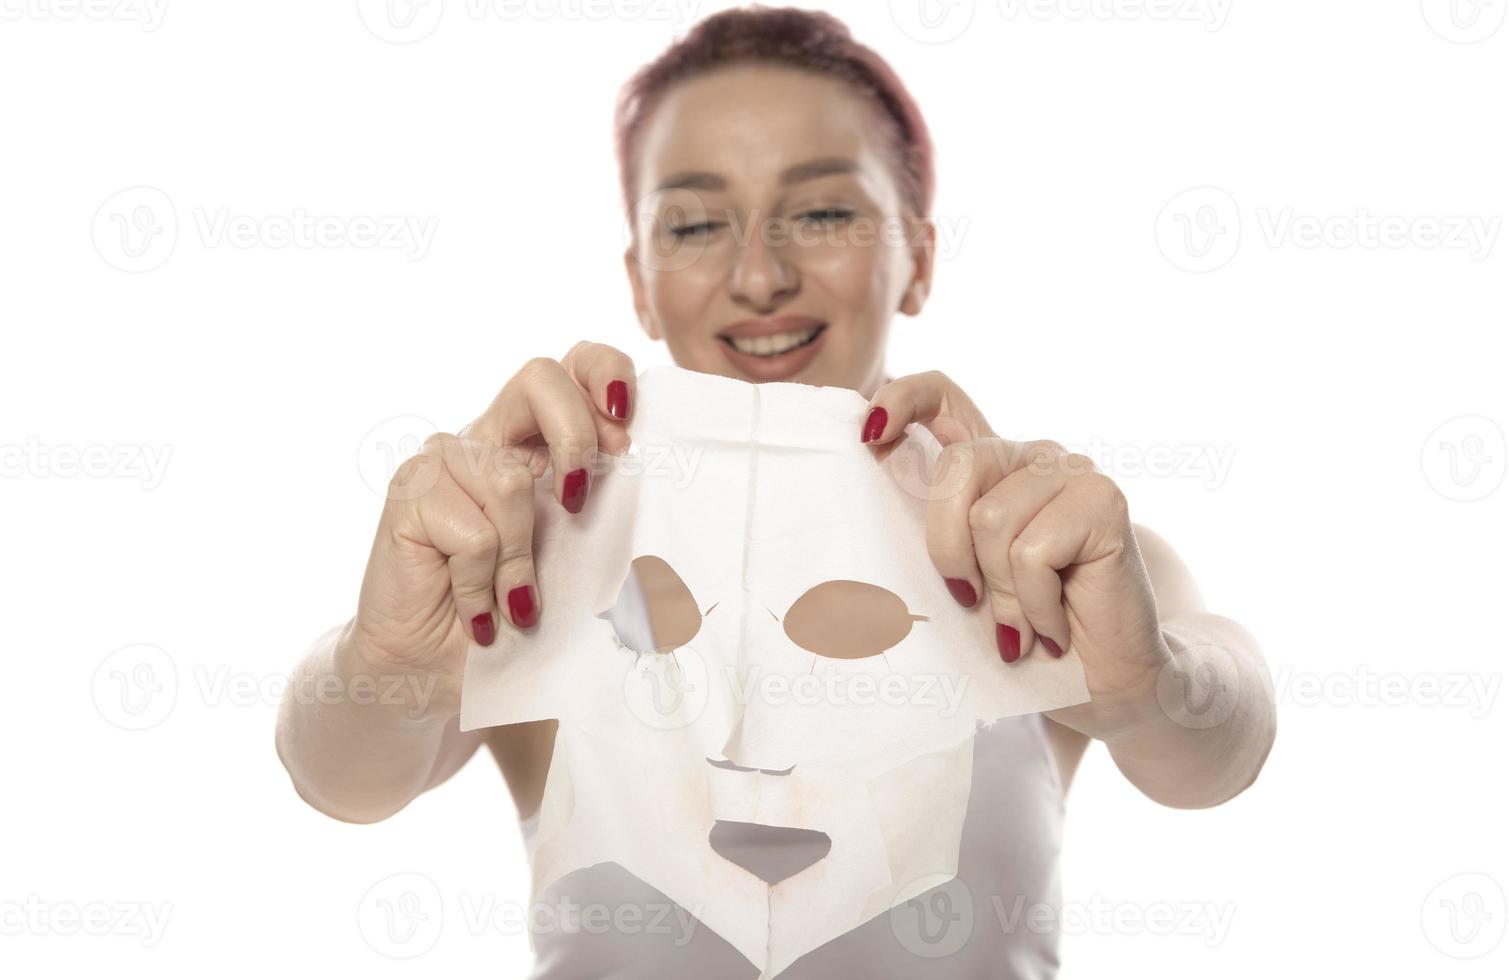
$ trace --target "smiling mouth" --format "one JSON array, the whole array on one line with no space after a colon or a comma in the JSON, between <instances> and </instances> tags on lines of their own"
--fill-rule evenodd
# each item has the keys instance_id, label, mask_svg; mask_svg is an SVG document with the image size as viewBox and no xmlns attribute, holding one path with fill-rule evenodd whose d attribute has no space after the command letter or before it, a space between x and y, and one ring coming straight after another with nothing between
<instances>
[{"instance_id":1,"label":"smiling mouth","mask_svg":"<svg viewBox=\"0 0 1509 980\"><path fill-rule=\"evenodd\" d=\"M737 338L719 335L719 339L735 350L746 355L758 357L775 357L812 344L826 329L828 324L824 323L804 330L791 331L760 337Z\"/></svg>"}]
</instances>

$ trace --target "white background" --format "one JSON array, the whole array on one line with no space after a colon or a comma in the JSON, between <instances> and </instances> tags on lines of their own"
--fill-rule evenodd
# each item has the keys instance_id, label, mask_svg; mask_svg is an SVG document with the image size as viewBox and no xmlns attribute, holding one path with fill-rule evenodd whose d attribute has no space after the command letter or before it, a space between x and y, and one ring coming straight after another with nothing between
<instances>
[{"instance_id":1,"label":"white background","mask_svg":"<svg viewBox=\"0 0 1509 980\"><path fill-rule=\"evenodd\" d=\"M520 976L529 960L525 937L500 910L527 901L523 853L502 779L486 756L384 824L344 826L300 803L272 750L278 684L317 633L350 615L381 500L383 449L417 426L454 430L477 414L521 362L589 337L622 347L643 367L669 360L638 333L620 260L624 239L609 131L617 85L689 24L671 2L487 4L430 0L405 32L368 3L0 0L0 312L5 334L0 403L5 792L0 808L0 970L17 977L107 970L115 978L340 971L375 976ZM1214 811L1174 812L1143 799L1094 748L1070 793L1064 897L1082 912L1063 939L1064 977L1505 976L1505 632L1506 277L1508 1L1379 3L1122 0L828 5L898 68L925 112L937 141L944 251L926 314L896 322L891 371L945 370L973 395L1002 434L1092 448L1129 493L1135 518L1170 538L1196 572L1210 607L1248 625L1264 643L1281 697L1278 743L1256 787ZM411 889L429 917L401 960L369 940L376 901ZM425 248L361 247L363 223L397 217L431 229ZM333 243L282 242L276 232L298 214L336 219ZM265 239L242 245L217 229L249 221ZM144 935L147 908L167 915L165 930ZM1169 470L1163 451L1208 462Z\"/></svg>"}]
</instances>

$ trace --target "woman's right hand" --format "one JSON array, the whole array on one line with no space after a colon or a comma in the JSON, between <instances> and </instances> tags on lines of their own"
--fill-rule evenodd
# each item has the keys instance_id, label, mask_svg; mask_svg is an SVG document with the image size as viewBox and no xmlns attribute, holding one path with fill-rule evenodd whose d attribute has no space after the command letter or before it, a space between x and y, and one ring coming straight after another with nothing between
<instances>
[{"instance_id":1,"label":"woman's right hand","mask_svg":"<svg viewBox=\"0 0 1509 980\"><path fill-rule=\"evenodd\" d=\"M499 628L528 630L537 623L541 602L533 563L534 485L549 462L554 472L554 498L570 513L581 511L588 495L593 459L598 450L617 455L630 445L626 428L634 398L635 369L628 355L605 345L581 342L558 361L543 357L529 361L506 383L486 411L456 434L436 433L392 477L347 640L370 668L433 677L438 683L426 707L426 715L449 717L459 710L460 686L468 644L491 645Z\"/></svg>"}]
</instances>

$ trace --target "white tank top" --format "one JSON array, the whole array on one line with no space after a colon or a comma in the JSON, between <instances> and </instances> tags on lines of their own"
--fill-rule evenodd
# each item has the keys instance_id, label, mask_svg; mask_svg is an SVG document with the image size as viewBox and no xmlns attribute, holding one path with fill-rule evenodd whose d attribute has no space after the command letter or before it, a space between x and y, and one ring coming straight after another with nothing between
<instances>
[{"instance_id":1,"label":"white tank top","mask_svg":"<svg viewBox=\"0 0 1509 980\"><path fill-rule=\"evenodd\" d=\"M1059 859L1064 809L1062 786L1041 714L1004 718L976 733L972 784L962 831L957 876L809 952L777 975L782 980L959 980L989 977L1005 980L1048 980L1058 969ZM760 971L718 935L616 863L603 863L565 875L533 900L553 907L562 902L613 909L675 909L681 914L665 916L661 928L535 932L531 936L537 959L530 980L756 980ZM535 826L532 820L521 823L528 844Z\"/></svg>"}]
</instances>

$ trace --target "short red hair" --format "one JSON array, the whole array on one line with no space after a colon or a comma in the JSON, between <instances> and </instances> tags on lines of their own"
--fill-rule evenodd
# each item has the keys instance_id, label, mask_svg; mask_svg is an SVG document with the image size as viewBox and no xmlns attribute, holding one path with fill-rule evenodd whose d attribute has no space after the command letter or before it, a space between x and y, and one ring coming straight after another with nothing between
<instances>
[{"instance_id":1,"label":"short red hair","mask_svg":"<svg viewBox=\"0 0 1509 980\"><path fill-rule=\"evenodd\" d=\"M847 26L827 13L790 7L773 8L754 5L718 12L697 23L688 34L634 74L619 93L614 120L614 140L626 210L633 208L638 177L636 153L641 129L663 95L673 84L728 65L752 62L788 66L841 80L876 102L892 123L890 144L893 165L904 200L919 218L929 216L935 183L932 142L919 108L894 71L877 53L853 39Z\"/></svg>"}]
</instances>

